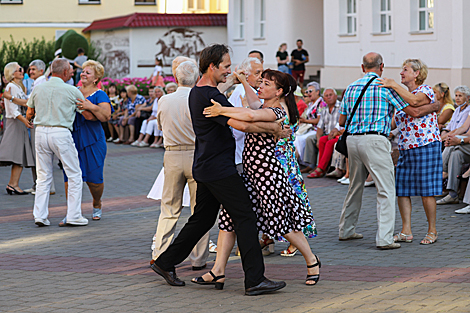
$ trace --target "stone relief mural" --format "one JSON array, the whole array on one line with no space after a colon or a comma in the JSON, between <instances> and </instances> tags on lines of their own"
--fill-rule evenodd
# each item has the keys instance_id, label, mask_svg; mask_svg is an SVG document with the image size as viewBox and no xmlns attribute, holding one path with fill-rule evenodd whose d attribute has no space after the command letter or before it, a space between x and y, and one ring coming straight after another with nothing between
<instances>
[{"instance_id":1,"label":"stone relief mural","mask_svg":"<svg viewBox=\"0 0 470 313\"><path fill-rule=\"evenodd\" d=\"M176 56L186 56L198 60L201 51L205 48L205 44L201 36L204 33L184 28L175 28L167 32L156 42L157 48L157 52L156 56L162 59L163 66L171 66L171 63Z\"/></svg>"},{"instance_id":2,"label":"stone relief mural","mask_svg":"<svg viewBox=\"0 0 470 313\"><path fill-rule=\"evenodd\" d=\"M105 60L103 65L104 65L106 73L109 77L120 78L130 74L130 44L128 36L120 36L116 35L114 31L106 31L104 37L96 40L94 40L95 45L101 50L101 57Z\"/></svg>"}]
</instances>

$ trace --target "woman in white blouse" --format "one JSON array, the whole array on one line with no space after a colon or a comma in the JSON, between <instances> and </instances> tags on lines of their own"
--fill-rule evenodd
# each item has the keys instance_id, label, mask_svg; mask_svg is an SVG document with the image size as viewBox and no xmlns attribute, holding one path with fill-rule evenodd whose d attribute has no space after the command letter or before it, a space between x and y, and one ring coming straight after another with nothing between
<instances>
[{"instance_id":1,"label":"woman in white blouse","mask_svg":"<svg viewBox=\"0 0 470 313\"><path fill-rule=\"evenodd\" d=\"M35 167L34 147L32 146L31 139L34 135L33 124L25 118L26 106L18 105L13 103L15 98L26 99L25 88L22 83L24 72L23 68L16 62L11 62L6 65L4 71L6 80L9 82L6 88L12 96L11 100L5 99L5 130L3 138L0 144L0 166L12 166L10 180L6 188L7 193L11 195L21 195L28 194L19 187L19 180L24 167Z\"/></svg>"}]
</instances>

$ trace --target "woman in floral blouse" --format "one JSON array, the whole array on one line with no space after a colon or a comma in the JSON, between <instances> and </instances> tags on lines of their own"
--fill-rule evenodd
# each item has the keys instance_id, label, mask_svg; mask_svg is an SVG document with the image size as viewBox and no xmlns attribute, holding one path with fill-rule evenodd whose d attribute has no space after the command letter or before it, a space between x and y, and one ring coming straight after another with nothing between
<instances>
[{"instance_id":1,"label":"woman in floral blouse","mask_svg":"<svg viewBox=\"0 0 470 313\"><path fill-rule=\"evenodd\" d=\"M421 196L428 223L428 231L421 244L432 244L437 240L436 219L436 206L435 195L442 194L442 179L441 174L442 170L441 139L437 120L437 116L435 112L419 118L414 118L401 111L396 113L394 121L400 132L398 136L398 143L400 154L397 166L396 179L396 191L398 198L398 204L402 220L402 231L393 237L396 242L411 242L413 238L411 228L411 196ZM407 59L403 64L401 75L401 83L406 86L408 90L402 87L392 79L381 79L382 86L394 89L406 102L415 105L424 105L436 102L433 90L429 85L423 84L427 76L428 70L426 65L419 59Z\"/></svg>"}]
</instances>

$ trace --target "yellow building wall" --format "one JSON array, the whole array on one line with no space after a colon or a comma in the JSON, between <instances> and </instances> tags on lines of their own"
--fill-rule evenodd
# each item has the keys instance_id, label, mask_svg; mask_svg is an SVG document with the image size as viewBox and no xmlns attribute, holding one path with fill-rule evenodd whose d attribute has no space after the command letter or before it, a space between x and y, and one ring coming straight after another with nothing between
<instances>
[{"instance_id":1,"label":"yellow building wall","mask_svg":"<svg viewBox=\"0 0 470 313\"><path fill-rule=\"evenodd\" d=\"M156 0L156 5L135 5L135 0L101 0L101 4L78 4L79 0L24 0L23 4L0 4L0 42L5 40L9 41L12 34L15 41L19 41L26 37L27 40L44 37L48 40L52 40L55 35L55 31L63 29L67 30L71 28L80 33L83 28L69 27L68 28L51 26L51 23L90 23L96 20L138 13L190 13L187 9L187 0ZM199 11L196 13L228 13L228 0L207 0L207 11ZM24 27L29 23L34 23L33 27ZM15 22L21 27L13 27ZM41 27L37 27L39 23L45 23Z\"/></svg>"}]
</instances>

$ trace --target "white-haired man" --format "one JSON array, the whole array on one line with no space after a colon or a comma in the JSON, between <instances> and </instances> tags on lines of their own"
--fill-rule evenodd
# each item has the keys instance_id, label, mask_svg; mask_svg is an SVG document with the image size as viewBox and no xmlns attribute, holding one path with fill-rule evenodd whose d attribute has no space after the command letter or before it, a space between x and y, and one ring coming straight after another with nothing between
<instances>
[{"instance_id":1,"label":"white-haired man","mask_svg":"<svg viewBox=\"0 0 470 313\"><path fill-rule=\"evenodd\" d=\"M35 115L34 123L36 127L36 136L37 186L33 212L36 226L49 226L48 211L49 195L52 178L52 158L54 154L61 160L66 174L69 179L67 203L67 224L80 226L88 224L88 220L82 216L81 210L82 188L82 173L79 165L78 154L75 148L71 134L76 111L80 112L88 119L94 118L93 114L87 111L81 111L77 109L76 99L84 99L82 93L72 86L64 84L70 77L70 65L66 59L56 59L52 64L52 77L46 82L35 88L28 101L27 119L29 120Z\"/></svg>"},{"instance_id":2,"label":"white-haired man","mask_svg":"<svg viewBox=\"0 0 470 313\"><path fill-rule=\"evenodd\" d=\"M179 87L176 92L161 97L158 103L157 120L158 127L163 133L165 149L164 160L164 182L161 203L161 211L154 240L154 247L151 260L158 258L169 246L174 236L176 224L181 213L184 187L188 184L190 192L191 212L194 213L194 207L196 203L196 189L197 185L192 175L192 169L195 145L195 135L192 125L189 108L189 94L199 78L199 71L194 60L185 60L174 71L174 75ZM206 261L208 257L209 233L206 233L199 241L193 249L190 255L190 259L193 270L200 270L206 267ZM179 62L180 59L174 61Z\"/></svg>"},{"instance_id":3,"label":"white-haired man","mask_svg":"<svg viewBox=\"0 0 470 313\"><path fill-rule=\"evenodd\" d=\"M256 93L262 81L263 66L261 62L258 58L252 57L248 57L239 65L238 70L244 72L246 76L248 83L252 88ZM240 174L242 171L242 155L244 147L245 133L235 129L233 129L233 134L236 142L235 163ZM238 84L229 98L229 102L235 107L243 107L243 103L242 98L246 97L245 96L245 90L242 84Z\"/></svg>"}]
</instances>

